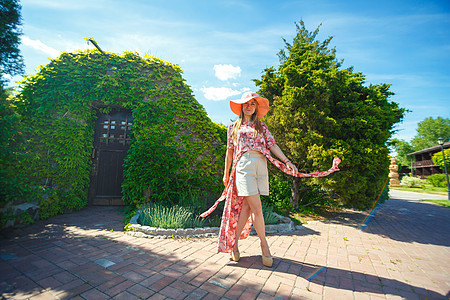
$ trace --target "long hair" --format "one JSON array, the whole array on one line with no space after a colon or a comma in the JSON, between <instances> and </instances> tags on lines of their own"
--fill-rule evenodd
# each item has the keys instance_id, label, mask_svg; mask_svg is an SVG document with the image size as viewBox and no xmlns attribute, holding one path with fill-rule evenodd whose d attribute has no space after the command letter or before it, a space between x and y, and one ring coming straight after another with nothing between
<instances>
[{"instance_id":1,"label":"long hair","mask_svg":"<svg viewBox=\"0 0 450 300\"><path fill-rule=\"evenodd\" d=\"M255 111L252 115L250 121L251 123L252 121L255 126L255 130L252 137L256 137L259 133L259 135L263 135L263 128L261 124L261 122L258 117L258 102L255 103L257 103ZM241 103L241 110L240 115L238 119L235 123L235 125L232 132L232 137L234 142L236 142L237 134L243 122L244 116L243 110L242 109L243 105Z\"/></svg>"}]
</instances>

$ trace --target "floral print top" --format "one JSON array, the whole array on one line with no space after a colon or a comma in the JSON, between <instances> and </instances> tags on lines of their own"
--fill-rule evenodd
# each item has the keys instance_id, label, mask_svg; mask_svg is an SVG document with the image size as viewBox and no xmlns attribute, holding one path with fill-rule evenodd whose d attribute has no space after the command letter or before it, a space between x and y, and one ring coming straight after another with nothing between
<instances>
[{"instance_id":1,"label":"floral print top","mask_svg":"<svg viewBox=\"0 0 450 300\"><path fill-rule=\"evenodd\" d=\"M249 150L255 150L260 152L279 169L288 174L299 177L321 177L326 176L338 170L338 166L341 160L337 157L334 158L332 167L327 171L316 172L308 174L299 172L295 173L283 163L271 156L269 148L276 144L273 137L269 131L266 124L262 121L263 135L254 136L255 127L253 123L249 122L243 122L240 127L236 141L233 141L231 134L233 130L235 123L230 124L228 128L227 147L234 149L232 169L228 183L221 196L210 209L200 215L201 217L205 217L214 211L219 203L224 200L226 201L224 207L219 235L218 252L231 252L234 247L237 224L242 206L244 197L238 197L235 180L236 168L237 163L242 155ZM246 238L250 233L252 224L250 216L239 238L240 239Z\"/></svg>"},{"instance_id":2,"label":"floral print top","mask_svg":"<svg viewBox=\"0 0 450 300\"><path fill-rule=\"evenodd\" d=\"M258 133L255 137L255 125L251 122L243 122L237 133L236 142L233 139L232 134L235 124L236 123L232 123L228 126L227 143L227 148L234 149L234 157L239 156L246 152L250 150L254 150L263 153L268 149L269 149L276 144L275 140L269 130L266 124L262 121L261 123L263 130L263 134L261 135Z\"/></svg>"}]
</instances>

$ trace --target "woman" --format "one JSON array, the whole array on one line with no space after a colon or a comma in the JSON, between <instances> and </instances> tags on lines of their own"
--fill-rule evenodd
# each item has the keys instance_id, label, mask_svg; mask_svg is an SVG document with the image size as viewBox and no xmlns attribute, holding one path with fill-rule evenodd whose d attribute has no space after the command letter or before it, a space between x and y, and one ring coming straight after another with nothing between
<instances>
[{"instance_id":1,"label":"woman","mask_svg":"<svg viewBox=\"0 0 450 300\"><path fill-rule=\"evenodd\" d=\"M262 210L260 195L269 195L269 184L266 157L281 170L291 175L300 177L325 176L338 170L339 159L335 158L331 170L309 174L299 173L296 167L283 153L276 143L265 123L259 120L269 111L269 101L255 93L247 92L242 95L241 99L230 101L231 110L239 116L238 120L229 125L228 129L227 150L225 161L225 167L223 180L225 187L222 195L210 209L200 216L205 217L215 209L220 201L226 200L219 235L219 252L231 252L232 260L237 261L241 258L238 248L238 240L245 238L250 234L252 222L260 240L262 253L262 263L268 267L272 267L273 261L265 235L265 225ZM273 158L270 152L279 158L283 163ZM232 170L230 175L230 165Z\"/></svg>"}]
</instances>

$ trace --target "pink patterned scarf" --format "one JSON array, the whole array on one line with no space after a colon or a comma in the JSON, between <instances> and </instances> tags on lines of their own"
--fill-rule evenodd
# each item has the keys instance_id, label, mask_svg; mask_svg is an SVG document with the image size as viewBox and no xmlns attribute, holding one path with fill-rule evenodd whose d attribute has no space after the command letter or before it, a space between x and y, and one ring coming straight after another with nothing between
<instances>
[{"instance_id":1,"label":"pink patterned scarf","mask_svg":"<svg viewBox=\"0 0 450 300\"><path fill-rule=\"evenodd\" d=\"M231 252L234 248L237 223L238 221L240 212L242 208L243 198L238 196L235 181L236 165L243 153L239 153L241 154L234 158L230 179L221 196L214 204L214 205L199 216L206 217L215 210L217 206L221 201L226 200L222 217L221 225L219 233L218 252ZM332 166L329 170L310 173L302 173L298 172L295 174L283 163L271 156L269 150L266 150L263 154L278 168L287 174L298 177L323 177L339 170L338 166L341 161L338 157L334 158ZM250 233L252 224L250 216L239 238L242 239L246 238Z\"/></svg>"}]
</instances>

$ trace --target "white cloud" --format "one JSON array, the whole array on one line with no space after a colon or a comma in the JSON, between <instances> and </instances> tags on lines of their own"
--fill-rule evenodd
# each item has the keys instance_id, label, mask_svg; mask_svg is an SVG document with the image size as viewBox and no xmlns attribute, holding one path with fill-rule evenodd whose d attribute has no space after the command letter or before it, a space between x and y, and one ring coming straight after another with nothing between
<instances>
[{"instance_id":1,"label":"white cloud","mask_svg":"<svg viewBox=\"0 0 450 300\"><path fill-rule=\"evenodd\" d=\"M239 77L241 74L241 69L239 66L235 67L230 64L226 65L218 64L220 65L214 65L215 75L217 78L223 81L228 80L226 79L231 79Z\"/></svg>"},{"instance_id":2,"label":"white cloud","mask_svg":"<svg viewBox=\"0 0 450 300\"><path fill-rule=\"evenodd\" d=\"M209 100L218 101L224 100L232 96L234 96L240 94L241 92L230 88L220 87L221 88L209 87L207 88L201 88L200 90L204 93L204 97Z\"/></svg>"},{"instance_id":3,"label":"white cloud","mask_svg":"<svg viewBox=\"0 0 450 300\"><path fill-rule=\"evenodd\" d=\"M24 36L20 39L22 39L22 43L27 46L29 46L37 50L47 54L51 56L51 57L55 57L59 56L60 53L61 52L51 47L46 45L39 40L33 40L27 37L28 36Z\"/></svg>"}]
</instances>

